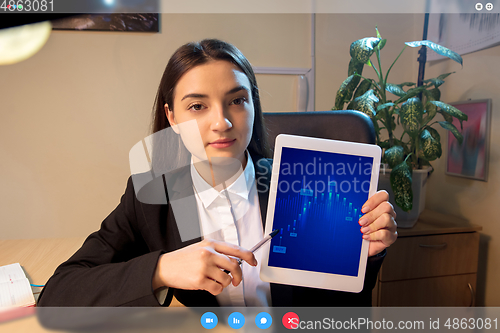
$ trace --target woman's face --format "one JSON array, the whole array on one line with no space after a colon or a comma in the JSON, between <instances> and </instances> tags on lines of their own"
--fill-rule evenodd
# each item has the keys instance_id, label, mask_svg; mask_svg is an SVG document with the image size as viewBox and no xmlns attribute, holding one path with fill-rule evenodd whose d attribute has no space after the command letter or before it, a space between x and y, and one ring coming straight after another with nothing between
<instances>
[{"instance_id":1,"label":"woman's face","mask_svg":"<svg viewBox=\"0 0 500 333\"><path fill-rule=\"evenodd\" d=\"M191 120L196 120L205 153L210 162L217 163L220 159L212 160L215 157L239 159L243 166L246 164L245 151L251 140L254 120L254 110L250 82L246 75L234 65L227 61L217 60L195 67L184 74L177 83L174 92L173 107L165 104L165 109L168 120L176 132L180 134L185 145L192 154L196 160L204 160L204 155L199 142L199 138L193 130L188 130L182 126L174 126Z\"/></svg>"}]
</instances>

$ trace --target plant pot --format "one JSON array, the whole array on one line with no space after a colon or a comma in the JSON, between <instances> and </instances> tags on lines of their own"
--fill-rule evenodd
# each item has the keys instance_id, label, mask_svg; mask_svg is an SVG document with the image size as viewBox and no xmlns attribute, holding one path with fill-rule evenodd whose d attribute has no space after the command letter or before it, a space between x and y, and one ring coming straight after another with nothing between
<instances>
[{"instance_id":1,"label":"plant pot","mask_svg":"<svg viewBox=\"0 0 500 333\"><path fill-rule=\"evenodd\" d=\"M394 207L397 216L396 221L398 225L398 228L410 228L414 226L425 207L426 184L431 167L424 169L414 169L412 176L413 206L412 210L408 212L403 211L400 207L395 204L394 195L390 183L390 175L391 169L385 169L382 167L380 171L379 182L378 186L379 190L386 190L389 194L389 200Z\"/></svg>"}]
</instances>

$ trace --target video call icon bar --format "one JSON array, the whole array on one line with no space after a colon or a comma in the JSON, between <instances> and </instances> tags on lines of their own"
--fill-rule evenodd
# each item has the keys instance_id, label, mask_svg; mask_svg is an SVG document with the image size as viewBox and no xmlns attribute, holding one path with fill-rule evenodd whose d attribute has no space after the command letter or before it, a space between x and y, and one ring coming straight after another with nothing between
<instances>
[{"instance_id":1,"label":"video call icon bar","mask_svg":"<svg viewBox=\"0 0 500 333\"><path fill-rule=\"evenodd\" d=\"M205 312L201 317L201 324L204 328L209 330L215 328L218 323L218 318L216 314L212 312ZM270 314L266 312L261 312L255 316L255 325L259 328L263 330L269 328L271 325L273 320ZM239 312L234 312L229 315L227 322L229 326L233 329L238 329L242 328L245 324L245 318L243 314Z\"/></svg>"}]
</instances>

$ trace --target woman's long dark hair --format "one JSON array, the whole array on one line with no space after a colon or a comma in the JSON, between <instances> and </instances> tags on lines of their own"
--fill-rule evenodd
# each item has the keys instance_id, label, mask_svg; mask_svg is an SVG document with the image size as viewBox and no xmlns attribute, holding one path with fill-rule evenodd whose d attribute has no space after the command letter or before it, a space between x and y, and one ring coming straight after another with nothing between
<instances>
[{"instance_id":1,"label":"woman's long dark hair","mask_svg":"<svg viewBox=\"0 0 500 333\"><path fill-rule=\"evenodd\" d=\"M215 39L206 39L199 42L192 42L179 47L171 57L167 65L161 80L157 93L153 110L152 129L153 134L170 127L168 120L165 113L164 105L167 104L173 108L174 91L178 82L183 75L194 67L201 65L213 60L224 60L232 63L240 69L248 78L251 85L251 91L255 115L251 140L248 147L249 152L253 158L268 157L269 153L267 142L263 116L257 84L254 72L249 62L241 52L233 45L223 41ZM160 156L176 154L186 150L179 139L178 147L174 147L173 151L166 151L167 147L172 147L171 143L166 146L165 142L154 144L161 135L153 138L153 168L155 163L161 163L165 161ZM185 165L186 161L180 163Z\"/></svg>"}]
</instances>

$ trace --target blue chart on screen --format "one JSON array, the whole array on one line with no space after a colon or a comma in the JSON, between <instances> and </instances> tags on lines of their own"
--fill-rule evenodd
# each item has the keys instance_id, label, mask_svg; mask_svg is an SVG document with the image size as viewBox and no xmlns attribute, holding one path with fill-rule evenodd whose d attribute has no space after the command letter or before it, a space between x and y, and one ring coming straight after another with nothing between
<instances>
[{"instance_id":1,"label":"blue chart on screen","mask_svg":"<svg viewBox=\"0 0 500 333\"><path fill-rule=\"evenodd\" d=\"M272 317L266 312L261 312L256 316L255 321L256 326L261 329L266 329L270 327L272 323Z\"/></svg>"},{"instance_id":2,"label":"blue chart on screen","mask_svg":"<svg viewBox=\"0 0 500 333\"><path fill-rule=\"evenodd\" d=\"M201 318L201 325L206 329L212 329L216 327L218 323L218 319L216 315L214 313L210 312L207 312L203 314Z\"/></svg>"},{"instance_id":3,"label":"blue chart on screen","mask_svg":"<svg viewBox=\"0 0 500 333\"><path fill-rule=\"evenodd\" d=\"M274 216L273 229L280 229L279 234L272 239L269 257L269 266L352 276L357 276L362 242L362 237L358 220L362 215L361 208L368 198L373 160L369 157L284 147L282 151Z\"/></svg>"},{"instance_id":4,"label":"blue chart on screen","mask_svg":"<svg viewBox=\"0 0 500 333\"><path fill-rule=\"evenodd\" d=\"M237 312L234 312L230 314L228 318L228 323L231 328L235 329L239 329L243 327L245 323L245 318L241 313Z\"/></svg>"}]
</instances>

